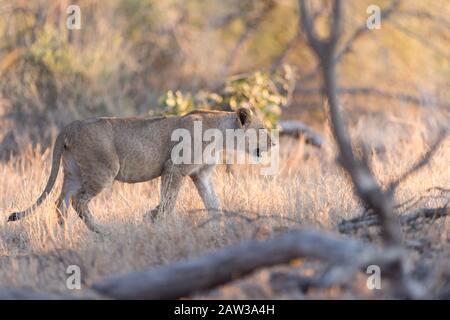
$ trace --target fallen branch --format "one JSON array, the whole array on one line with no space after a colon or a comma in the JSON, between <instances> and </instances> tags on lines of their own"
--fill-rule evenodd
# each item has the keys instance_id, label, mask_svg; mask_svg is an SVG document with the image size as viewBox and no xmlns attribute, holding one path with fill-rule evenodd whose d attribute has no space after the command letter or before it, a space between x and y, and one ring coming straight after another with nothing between
<instances>
[{"instance_id":1,"label":"fallen branch","mask_svg":"<svg viewBox=\"0 0 450 320\"><path fill-rule=\"evenodd\" d=\"M300 230L264 241L252 241L205 255L201 257L175 263L170 265L153 268L121 276L113 276L93 285L93 289L105 296L121 299L174 299L184 297L203 290L210 289L248 274L260 268L289 263L292 259L303 258L317 259L329 263L347 265L351 262L359 265L380 258L385 259L388 255L380 255L378 249L371 245L360 241L311 230ZM384 261L376 261L383 265Z\"/></svg>"},{"instance_id":2,"label":"fallen branch","mask_svg":"<svg viewBox=\"0 0 450 320\"><path fill-rule=\"evenodd\" d=\"M442 187L432 187L425 190L423 194L418 197L412 197L405 201L401 203L394 205L392 209L399 210L405 212L415 208L421 201L426 200L440 200L449 199L449 196L445 194L450 194L450 190ZM367 207L362 214L364 216L368 215L373 214L373 210ZM437 192L437 195L430 195L431 192Z\"/></svg>"},{"instance_id":3,"label":"fallen branch","mask_svg":"<svg viewBox=\"0 0 450 320\"><path fill-rule=\"evenodd\" d=\"M400 217L400 221L401 225L410 225L416 223L419 219L430 220L434 220L442 218L450 215L450 209L447 205L443 207L433 208L421 208L414 212ZM357 231L359 229L366 229L373 226L379 226L380 224L378 217L372 214L359 216L348 220L341 221L338 225L338 229L340 233L348 234L348 233Z\"/></svg>"},{"instance_id":4,"label":"fallen branch","mask_svg":"<svg viewBox=\"0 0 450 320\"><path fill-rule=\"evenodd\" d=\"M285 120L279 122L281 128L280 132L280 136L284 135L291 136L296 138L303 137L305 138L305 143L310 144L316 147L321 148L325 143L325 139L311 128L302 122L295 120Z\"/></svg>"},{"instance_id":5,"label":"fallen branch","mask_svg":"<svg viewBox=\"0 0 450 320\"><path fill-rule=\"evenodd\" d=\"M412 197L405 201L401 203L394 206L394 209L402 209L403 211L407 211L412 209L418 205L422 200L429 200L431 199L436 200L449 199L450 193L450 189L448 189L440 187L432 187L425 190L424 194L423 194L417 198L418 197ZM429 193L434 192L438 191L438 195L429 195Z\"/></svg>"}]
</instances>

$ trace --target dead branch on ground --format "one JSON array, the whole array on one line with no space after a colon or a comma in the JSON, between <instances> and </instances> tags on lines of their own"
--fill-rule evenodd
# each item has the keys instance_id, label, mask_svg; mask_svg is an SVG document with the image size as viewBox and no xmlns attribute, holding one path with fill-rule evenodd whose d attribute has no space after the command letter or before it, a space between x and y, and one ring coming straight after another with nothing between
<instances>
[{"instance_id":1,"label":"dead branch on ground","mask_svg":"<svg viewBox=\"0 0 450 320\"><path fill-rule=\"evenodd\" d=\"M295 120L283 120L279 123L281 127L280 136L290 136L296 138L304 137L306 144L309 144L318 148L322 148L325 143L325 139L321 135L317 133L311 128L302 122Z\"/></svg>"},{"instance_id":2,"label":"dead branch on ground","mask_svg":"<svg viewBox=\"0 0 450 320\"><path fill-rule=\"evenodd\" d=\"M93 285L93 289L105 296L112 298L125 299L173 299L185 297L201 291L213 288L237 279L259 269L280 264L285 264L297 258L315 259L336 265L345 266L339 277L329 277L327 284L349 278L362 267L372 264L383 266L384 270L392 270L398 253L390 254L381 253L376 247L358 240L345 238L318 231L308 230L300 230L263 241L251 241L205 255L201 257L179 262L166 266L157 267L121 276L113 276Z\"/></svg>"},{"instance_id":3,"label":"dead branch on ground","mask_svg":"<svg viewBox=\"0 0 450 320\"><path fill-rule=\"evenodd\" d=\"M411 225L416 223L420 220L430 220L433 222L436 220L450 215L450 208L447 204L442 207L434 208L420 208L411 213L404 215L400 216L400 222L402 226ZM379 226L380 224L377 216L373 215L363 215L348 220L344 220L339 223L337 227L340 233L344 233L346 234L357 231L359 229L367 229L373 226Z\"/></svg>"}]
</instances>

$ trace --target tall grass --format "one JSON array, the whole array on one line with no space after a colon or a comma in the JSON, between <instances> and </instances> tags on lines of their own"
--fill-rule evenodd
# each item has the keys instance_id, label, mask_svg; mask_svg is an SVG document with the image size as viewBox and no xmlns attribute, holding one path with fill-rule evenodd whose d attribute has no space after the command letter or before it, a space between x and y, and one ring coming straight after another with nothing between
<instances>
[{"instance_id":1,"label":"tall grass","mask_svg":"<svg viewBox=\"0 0 450 320\"><path fill-rule=\"evenodd\" d=\"M23 155L0 165L0 273L0 285L27 286L40 290L65 290L66 269L68 265L75 264L81 266L83 283L87 285L110 274L127 272L149 266L163 264L196 255L248 239L261 239L288 229L303 227L332 230L341 219L361 214L363 210L354 196L348 179L336 163L332 140L328 137L329 144L322 151L286 137L281 142L281 166L279 175L271 177L260 176L258 167L236 166L232 175L220 166L214 176L215 185L225 213L213 215L201 210L203 206L192 182L188 181L182 189L175 215L162 217L153 224L142 219L144 214L159 202L159 180L137 184L116 183L92 201L91 208L98 221L104 225L109 234L101 237L89 231L71 209L65 231L58 227L54 204L60 185L34 215L17 223L6 223L6 218L11 211L31 206L47 181L50 163L50 151L42 155L31 148ZM377 120L368 118L351 130L354 137L364 136L365 141L373 144L369 155L372 169L383 186L410 166L427 148L429 137L427 126L417 119L406 124L393 119L385 121L382 127ZM441 146L428 166L405 182L397 192L396 199L400 202L422 194L427 188L435 186L450 188L450 142L448 138ZM446 239L449 231L443 219L428 230L440 240ZM421 207L442 205L443 199L427 198L416 205Z\"/></svg>"}]
</instances>

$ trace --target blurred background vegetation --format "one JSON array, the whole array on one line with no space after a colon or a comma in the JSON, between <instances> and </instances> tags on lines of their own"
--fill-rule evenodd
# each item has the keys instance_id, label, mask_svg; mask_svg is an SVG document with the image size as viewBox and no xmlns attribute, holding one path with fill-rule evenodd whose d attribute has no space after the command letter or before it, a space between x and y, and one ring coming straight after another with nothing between
<instances>
[{"instance_id":1,"label":"blurred background vegetation","mask_svg":"<svg viewBox=\"0 0 450 320\"><path fill-rule=\"evenodd\" d=\"M325 115L321 94L317 64L298 27L297 0L163 0L82 0L76 1L62 0L16 1L0 0L0 140L5 150L13 149L23 135L38 143L48 144L56 129L70 121L95 115L114 115L118 116L166 113L181 114L198 107L228 109L250 104L261 111L269 125L275 126L279 119L300 119L312 126L320 127L324 123ZM342 100L351 117L363 113L375 116L388 110L399 115L415 113L419 115L432 108L449 107L450 97L450 5L449 1L346 0L344 34L338 57ZM372 30L366 29L367 7L374 4L382 9L382 29ZM70 30L66 28L67 6L77 4L81 9L81 30ZM327 5L318 9L319 25L327 17Z\"/></svg>"}]
</instances>

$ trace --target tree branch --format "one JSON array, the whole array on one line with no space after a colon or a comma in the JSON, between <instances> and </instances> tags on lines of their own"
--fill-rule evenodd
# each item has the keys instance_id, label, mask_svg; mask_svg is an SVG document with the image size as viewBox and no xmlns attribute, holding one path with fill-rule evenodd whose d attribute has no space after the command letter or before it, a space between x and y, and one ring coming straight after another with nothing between
<instances>
[{"instance_id":1,"label":"tree branch","mask_svg":"<svg viewBox=\"0 0 450 320\"><path fill-rule=\"evenodd\" d=\"M412 213L405 215L401 216L400 221L402 225L410 225L414 223L420 219L435 220L440 218L445 217L450 215L450 207L447 205L442 207L436 208L423 208L419 209ZM359 229L366 229L373 226L379 226L379 221L376 216L372 215L363 215L347 220L343 220L338 224L338 228L339 232L346 234L353 232Z\"/></svg>"},{"instance_id":2,"label":"tree branch","mask_svg":"<svg viewBox=\"0 0 450 320\"><path fill-rule=\"evenodd\" d=\"M439 105L448 108L450 107L450 101L442 103L431 103L416 96L411 95L406 93L398 92L393 92L385 91L381 89L368 87L341 87L337 89L338 94L347 95L370 95L388 99L398 100L407 103L423 106L434 106ZM297 94L308 96L313 96L321 94L323 92L323 88L304 88L300 87L296 89Z\"/></svg>"},{"instance_id":3,"label":"tree branch","mask_svg":"<svg viewBox=\"0 0 450 320\"><path fill-rule=\"evenodd\" d=\"M325 261L330 263L347 265L351 262L358 267L362 264L378 263L386 265L377 249L371 245L356 240L348 239L312 230L301 230L263 241L252 241L205 255L201 257L164 266L149 269L120 276L113 276L93 285L93 289L108 297L122 299L174 299L184 297L203 290L210 289L248 274L260 268L287 263L292 260L303 257ZM359 268L348 268L352 272Z\"/></svg>"},{"instance_id":4,"label":"tree branch","mask_svg":"<svg viewBox=\"0 0 450 320\"><path fill-rule=\"evenodd\" d=\"M306 9L305 0L299 0L301 13L301 19L306 22L302 24L310 44L317 56L319 60L324 82L324 92L328 100L329 110L333 133L339 148L339 157L340 163L350 176L357 194L366 206L370 208L378 215L382 228L382 236L385 244L395 246L401 244L402 239L400 226L392 211L392 197L384 193L378 185L366 164L355 157L348 134L339 110L335 69L336 62L335 49L337 43L340 36L339 28L341 16L342 4L340 0L333 1L333 19L330 26L337 29L332 32L327 40L318 42L312 29L313 25L309 17L309 13Z\"/></svg>"},{"instance_id":5,"label":"tree branch","mask_svg":"<svg viewBox=\"0 0 450 320\"><path fill-rule=\"evenodd\" d=\"M336 55L336 63L340 61L345 55L351 52L355 41L365 34L369 31L366 24L365 20L358 28L354 30L352 34ZM390 18L390 17L396 10L399 6L402 0L393 0L390 5L386 8L382 10L380 14L383 21L385 21ZM308 82L313 79L317 75L318 75L320 70L320 66L318 64L314 69L298 80L300 83L304 83Z\"/></svg>"},{"instance_id":6,"label":"tree branch","mask_svg":"<svg viewBox=\"0 0 450 320\"><path fill-rule=\"evenodd\" d=\"M412 175L428 164L432 157L439 148L444 140L445 140L448 134L448 128L443 128L440 133L436 139L428 149L424 155L418 159L414 165L413 165L398 178L391 182L388 188L389 193L393 194L398 186L404 181Z\"/></svg>"}]
</instances>

